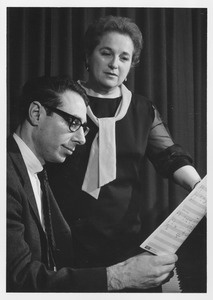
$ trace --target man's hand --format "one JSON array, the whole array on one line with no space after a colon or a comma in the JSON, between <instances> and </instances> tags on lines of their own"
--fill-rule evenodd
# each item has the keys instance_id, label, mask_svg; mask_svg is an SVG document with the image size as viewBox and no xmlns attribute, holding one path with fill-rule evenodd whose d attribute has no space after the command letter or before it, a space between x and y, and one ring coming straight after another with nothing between
<instances>
[{"instance_id":1,"label":"man's hand","mask_svg":"<svg viewBox=\"0 0 213 300\"><path fill-rule=\"evenodd\" d=\"M107 269L108 291L121 290L125 288L150 289L149 288L157 287L162 284L170 274L174 268L177 260L177 255L173 254L166 255L160 256L155 256L147 252L144 252L125 261L109 267Z\"/></svg>"}]
</instances>

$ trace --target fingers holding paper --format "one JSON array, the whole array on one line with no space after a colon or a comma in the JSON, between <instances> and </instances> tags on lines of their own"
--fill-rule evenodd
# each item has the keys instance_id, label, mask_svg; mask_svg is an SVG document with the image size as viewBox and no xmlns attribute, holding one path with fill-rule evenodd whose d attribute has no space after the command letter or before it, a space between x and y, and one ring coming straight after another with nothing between
<instances>
[{"instance_id":1,"label":"fingers holding paper","mask_svg":"<svg viewBox=\"0 0 213 300\"><path fill-rule=\"evenodd\" d=\"M107 270L109 279L108 284L109 289L113 290L116 289L132 288L137 289L147 289L156 287L162 284L168 277L174 268L177 260L177 255L171 254L160 256L155 256L147 252L143 253L133 257L123 262L118 264L111 267Z\"/></svg>"}]
</instances>

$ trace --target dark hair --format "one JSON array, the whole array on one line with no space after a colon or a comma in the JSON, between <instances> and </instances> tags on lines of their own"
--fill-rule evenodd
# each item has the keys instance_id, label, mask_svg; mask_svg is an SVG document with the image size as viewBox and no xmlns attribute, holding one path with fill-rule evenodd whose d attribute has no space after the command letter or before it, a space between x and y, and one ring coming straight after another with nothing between
<instances>
[{"instance_id":1,"label":"dark hair","mask_svg":"<svg viewBox=\"0 0 213 300\"><path fill-rule=\"evenodd\" d=\"M85 54L90 57L95 48L100 42L100 40L105 33L110 32L117 32L124 35L128 35L132 41L134 46L134 50L132 62L132 66L135 66L139 61L140 54L143 46L143 41L142 34L140 30L136 24L130 19L125 17L114 16L110 16L102 17L97 20L89 26L85 34L84 39L84 44Z\"/></svg>"},{"instance_id":2,"label":"dark hair","mask_svg":"<svg viewBox=\"0 0 213 300\"><path fill-rule=\"evenodd\" d=\"M61 95L68 90L73 91L79 94L83 99L87 107L88 104L88 99L86 94L83 88L76 82L72 80L68 77L52 77L42 76L44 77L39 77L28 81L23 87L22 91L21 100L20 112L21 122L28 118L28 112L30 104L34 101L38 101L42 104L45 104L51 107L56 107L61 106Z\"/></svg>"}]
</instances>

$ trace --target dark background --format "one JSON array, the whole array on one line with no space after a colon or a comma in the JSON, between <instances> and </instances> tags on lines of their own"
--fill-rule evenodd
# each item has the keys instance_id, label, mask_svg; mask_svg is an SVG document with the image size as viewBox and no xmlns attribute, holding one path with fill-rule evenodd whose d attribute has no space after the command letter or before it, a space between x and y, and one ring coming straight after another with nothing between
<instances>
[{"instance_id":1,"label":"dark background","mask_svg":"<svg viewBox=\"0 0 213 300\"><path fill-rule=\"evenodd\" d=\"M8 112L7 131L8 135L16 128L18 121L18 97L22 86L29 78L45 75L69 75L74 79L86 79L86 72L84 66L82 45L84 33L87 27L94 19L108 14L119 15L132 18L143 32L144 44L140 63L131 73L128 77L127 85L130 89L147 97L155 103L168 126L175 141L183 146L192 156L196 167L202 178L206 173L206 122L207 40L207 9L203 8L35 8L13 7L7 9L7 108ZM156 174L151 164L147 162L145 166L144 178L153 184L144 184L144 191L147 201L147 209L153 212L148 225L152 229L186 196L186 192L169 181L161 178ZM188 291L200 292L205 291L206 227L204 219L180 249L181 260L185 261L183 270L186 278Z\"/></svg>"}]
</instances>

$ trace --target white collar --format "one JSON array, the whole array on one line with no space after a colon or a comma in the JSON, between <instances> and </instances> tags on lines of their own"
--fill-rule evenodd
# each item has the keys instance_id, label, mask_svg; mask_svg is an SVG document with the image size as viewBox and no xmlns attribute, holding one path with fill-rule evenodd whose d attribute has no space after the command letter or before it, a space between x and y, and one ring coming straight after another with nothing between
<instances>
[{"instance_id":1,"label":"white collar","mask_svg":"<svg viewBox=\"0 0 213 300\"><path fill-rule=\"evenodd\" d=\"M121 88L119 87L113 92L109 94L102 94L98 93L93 90L88 88L85 86L86 82L78 80L78 83L83 87L86 92L86 94L93 97L104 98L116 98L121 96L122 95Z\"/></svg>"},{"instance_id":2,"label":"white collar","mask_svg":"<svg viewBox=\"0 0 213 300\"><path fill-rule=\"evenodd\" d=\"M89 105L87 109L87 114L95 124L99 127L99 131L96 135L91 147L89 159L87 168L82 187L82 190L88 193L92 196L97 199L99 195L100 188L106 184L116 179L116 146L115 125L116 121L122 119L126 114L129 107L131 100L132 94L122 83L121 90L122 98L118 108L114 117L108 118L97 118L93 113Z\"/></svg>"}]
</instances>

